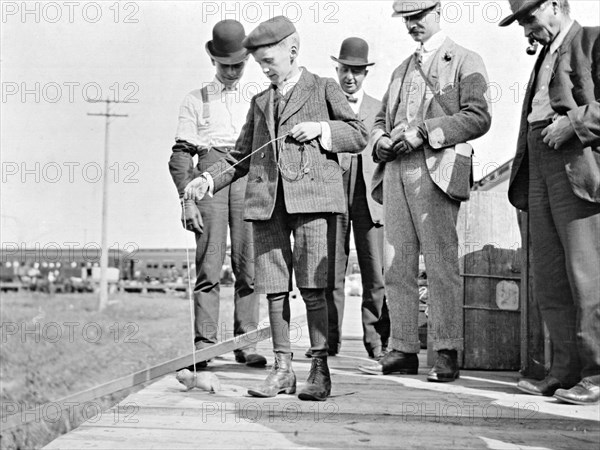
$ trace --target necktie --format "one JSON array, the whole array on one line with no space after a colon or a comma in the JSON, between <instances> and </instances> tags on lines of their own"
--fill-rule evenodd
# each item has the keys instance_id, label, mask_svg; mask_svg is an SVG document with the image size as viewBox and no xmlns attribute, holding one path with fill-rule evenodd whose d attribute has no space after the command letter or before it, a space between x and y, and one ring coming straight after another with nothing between
<instances>
[{"instance_id":1,"label":"necktie","mask_svg":"<svg viewBox=\"0 0 600 450\"><path fill-rule=\"evenodd\" d=\"M355 97L351 95L347 95L346 97L347 97L348 102L352 103L356 103L358 102L358 98Z\"/></svg>"},{"instance_id":2,"label":"necktie","mask_svg":"<svg viewBox=\"0 0 600 450\"><path fill-rule=\"evenodd\" d=\"M414 54L416 63L419 65L422 65L423 61L423 45L421 44Z\"/></svg>"}]
</instances>

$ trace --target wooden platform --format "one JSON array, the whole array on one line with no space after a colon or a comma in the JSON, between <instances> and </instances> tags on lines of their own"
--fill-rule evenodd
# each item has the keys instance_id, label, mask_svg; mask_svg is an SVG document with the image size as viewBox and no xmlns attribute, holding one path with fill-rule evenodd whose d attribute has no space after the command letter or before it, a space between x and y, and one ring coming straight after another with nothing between
<instances>
[{"instance_id":1,"label":"wooden platform","mask_svg":"<svg viewBox=\"0 0 600 450\"><path fill-rule=\"evenodd\" d=\"M345 338L340 356L329 358L333 384L332 395L326 402L303 402L293 395L281 395L266 400L247 396L247 388L262 381L267 370L250 368L235 362L232 353L213 360L208 368L220 378L222 390L214 394L197 390L185 392L173 375L167 376L125 399L118 405L49 444L46 449L174 449L211 448L226 449L253 448L420 448L463 449L467 448L514 449L598 449L600 445L600 409L598 405L585 407L561 404L551 398L523 395L514 387L519 377L517 372L491 372L461 371L461 380L448 384L429 383L425 377L427 372L425 351L420 356L421 368L416 376L370 376L357 371L357 365L368 360L361 340L360 299L352 296L347 303L344 328ZM295 355L293 365L300 387L307 376L311 362L303 355L308 346L308 335L305 327L293 341ZM269 340L259 344L259 349L272 363ZM298 298L293 306L292 316L302 311L302 301Z\"/></svg>"}]
</instances>

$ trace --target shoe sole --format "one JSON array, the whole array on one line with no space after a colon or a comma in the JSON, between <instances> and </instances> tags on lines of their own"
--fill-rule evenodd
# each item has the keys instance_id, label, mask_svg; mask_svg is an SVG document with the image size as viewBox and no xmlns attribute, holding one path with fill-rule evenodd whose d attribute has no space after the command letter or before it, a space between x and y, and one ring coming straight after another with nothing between
<instances>
[{"instance_id":1,"label":"shoe sole","mask_svg":"<svg viewBox=\"0 0 600 450\"><path fill-rule=\"evenodd\" d=\"M459 373L455 373L454 377L444 377L440 378L437 376L427 376L427 380L431 382L452 382L460 378L460 377Z\"/></svg>"},{"instance_id":2,"label":"shoe sole","mask_svg":"<svg viewBox=\"0 0 600 450\"><path fill-rule=\"evenodd\" d=\"M358 367L359 370L365 373L375 375L388 375L392 374L405 375L417 375L418 373L418 369L409 369L390 372L384 372L380 370L371 370L366 368L360 367Z\"/></svg>"},{"instance_id":3,"label":"shoe sole","mask_svg":"<svg viewBox=\"0 0 600 450\"><path fill-rule=\"evenodd\" d=\"M273 395L269 395L262 392L251 389L250 389L246 392L253 397L266 398L274 397L282 393L287 394L294 394L296 391L296 387L289 387L282 389Z\"/></svg>"},{"instance_id":4,"label":"shoe sole","mask_svg":"<svg viewBox=\"0 0 600 450\"><path fill-rule=\"evenodd\" d=\"M544 396L549 397L553 396L555 391L544 393L537 391L532 391L517 385L517 389L524 393L531 395L540 396Z\"/></svg>"},{"instance_id":5,"label":"shoe sole","mask_svg":"<svg viewBox=\"0 0 600 450\"><path fill-rule=\"evenodd\" d=\"M553 395L553 397L562 402L570 404L586 406L587 405L595 405L599 403L599 401L591 402L587 402L579 401L572 399L570 399L556 395Z\"/></svg>"},{"instance_id":6,"label":"shoe sole","mask_svg":"<svg viewBox=\"0 0 600 450\"><path fill-rule=\"evenodd\" d=\"M324 397L320 397L302 392L298 394L298 398L301 400L306 401L325 401L326 399L330 394L330 392Z\"/></svg>"}]
</instances>

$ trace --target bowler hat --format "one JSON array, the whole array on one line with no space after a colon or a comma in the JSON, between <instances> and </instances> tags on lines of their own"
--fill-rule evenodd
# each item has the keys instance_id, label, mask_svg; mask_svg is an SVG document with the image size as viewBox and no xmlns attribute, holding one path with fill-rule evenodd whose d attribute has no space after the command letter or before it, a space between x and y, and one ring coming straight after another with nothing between
<instances>
[{"instance_id":1,"label":"bowler hat","mask_svg":"<svg viewBox=\"0 0 600 450\"><path fill-rule=\"evenodd\" d=\"M393 8L394 12L391 17L399 17L397 16L407 17L419 14L420 13L425 10L432 8L440 2L440 0L396 0L393 4Z\"/></svg>"},{"instance_id":2,"label":"bowler hat","mask_svg":"<svg viewBox=\"0 0 600 450\"><path fill-rule=\"evenodd\" d=\"M341 64L358 67L371 66L376 63L368 62L368 55L369 47L366 41L357 37L351 37L346 39L342 42L338 58L331 56L331 59Z\"/></svg>"},{"instance_id":3,"label":"bowler hat","mask_svg":"<svg viewBox=\"0 0 600 450\"><path fill-rule=\"evenodd\" d=\"M293 23L286 16L275 16L275 17L259 24L244 40L242 44L247 49L252 50L259 47L273 45L278 43L295 32L297 31Z\"/></svg>"},{"instance_id":4,"label":"bowler hat","mask_svg":"<svg viewBox=\"0 0 600 450\"><path fill-rule=\"evenodd\" d=\"M230 65L237 64L243 61L248 55L247 50L242 46L242 42L245 37L245 32L242 24L234 20L229 19L218 22L214 27L212 33L213 39L207 42L205 47L207 52L211 58L220 63Z\"/></svg>"},{"instance_id":5,"label":"bowler hat","mask_svg":"<svg viewBox=\"0 0 600 450\"><path fill-rule=\"evenodd\" d=\"M500 27L504 27L510 25L516 20L518 20L524 17L539 5L545 2L547 0L509 0L511 10L512 14L503 19L499 24Z\"/></svg>"}]
</instances>

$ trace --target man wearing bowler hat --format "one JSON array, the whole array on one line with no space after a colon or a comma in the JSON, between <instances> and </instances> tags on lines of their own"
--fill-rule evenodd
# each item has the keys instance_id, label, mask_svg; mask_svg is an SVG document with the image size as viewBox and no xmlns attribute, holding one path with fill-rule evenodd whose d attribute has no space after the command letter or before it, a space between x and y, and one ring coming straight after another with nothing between
<instances>
[{"instance_id":1,"label":"man wearing bowler hat","mask_svg":"<svg viewBox=\"0 0 600 450\"><path fill-rule=\"evenodd\" d=\"M516 21L524 30L525 36L543 45L530 79L523 106L515 159L513 163L508 195L512 205L528 212L531 234L534 290L542 318L548 329L552 345L552 361L549 373L542 381L523 379L516 385L520 390L533 395L553 396L563 402L582 405L598 403L600 396L600 102L600 27L583 27L571 19L568 0L509 0L512 14L501 21L500 26L506 26Z\"/></svg>"},{"instance_id":2,"label":"man wearing bowler hat","mask_svg":"<svg viewBox=\"0 0 600 450\"><path fill-rule=\"evenodd\" d=\"M419 290L418 284L419 254L423 254L428 275L430 326L428 330L437 358L427 377L428 381L451 382L459 377L458 352L463 349L462 312L462 283L459 272L458 243L456 224L461 201L468 199L470 190L472 147L467 143L487 132L491 123L490 111L485 97L487 78L485 67L479 55L454 43L440 28L440 1L416 1L398 0L393 3L394 17L402 17L410 35L419 44L415 52L395 70L371 134L375 160L380 163L373 181L373 195L383 201L385 246L385 285L391 323L390 350L379 362L358 367L365 372L375 374L417 374L420 345L418 334ZM382 174L383 196L380 191Z\"/></svg>"},{"instance_id":3,"label":"man wearing bowler hat","mask_svg":"<svg viewBox=\"0 0 600 450\"><path fill-rule=\"evenodd\" d=\"M347 211L336 216L336 224L330 228L329 243L334 247L330 248L329 269L329 287L326 293L329 322L328 334L329 354L334 355L340 351L342 339L342 325L345 302L345 278L350 250L350 232L353 231L363 290L361 310L362 314L363 342L369 356L375 359L383 357L389 336L389 317L385 300L383 277L383 227L382 206L374 201L369 193L372 175L376 165L371 157L372 149L368 144L360 153L340 153L338 157L343 173L343 181ZM376 115L381 107L381 102L365 93L363 83L368 73L368 67L375 64L368 60L369 45L366 41L357 37L349 37L342 42L338 57L330 56L337 64L336 71L340 85L353 111L370 131Z\"/></svg>"},{"instance_id":4,"label":"man wearing bowler hat","mask_svg":"<svg viewBox=\"0 0 600 450\"><path fill-rule=\"evenodd\" d=\"M259 296L254 290L254 262L251 224L243 221L244 198L247 178L240 178L237 182L215 194L214 198L195 201L185 200L183 204L182 219L185 228L196 233L196 280L194 291L195 336L194 341L197 350L217 343L220 296L220 278L227 247L227 230L228 224L230 229L232 268L235 276L234 295L234 336L244 334L256 328L259 320ZM169 168L179 194L183 199L185 186L200 173L232 150L242 129L250 102L241 94L240 83L249 54L241 44L246 35L243 26L235 20L223 20L213 27L213 39L206 43L206 51L216 71L215 78L198 89L191 91L184 99L180 109L176 140L169 163ZM251 347L235 351L236 362L259 367L266 365L266 360ZM196 363L196 368L206 367L207 361ZM195 155L198 160L196 168L193 161Z\"/></svg>"},{"instance_id":5,"label":"man wearing bowler hat","mask_svg":"<svg viewBox=\"0 0 600 450\"><path fill-rule=\"evenodd\" d=\"M350 107L339 85L333 80L312 74L298 63L300 39L293 23L284 16L278 16L260 24L245 40L244 44L271 82L270 87L253 98L247 120L234 150L189 184L184 191L187 198L203 198L205 194L222 189L236 179L249 174L244 218L253 223L256 263L256 289L267 294L271 332L275 361L265 381L247 392L252 396L271 397L283 392L288 394L296 392L296 377L292 368L289 292L292 288L292 272L305 304L312 357L311 367L307 380L297 396L302 400L324 401L331 393L331 380L328 364L326 287L328 267L327 227L336 214L345 212L344 191L337 153L350 151L359 152L367 143L367 130Z\"/></svg>"}]
</instances>

